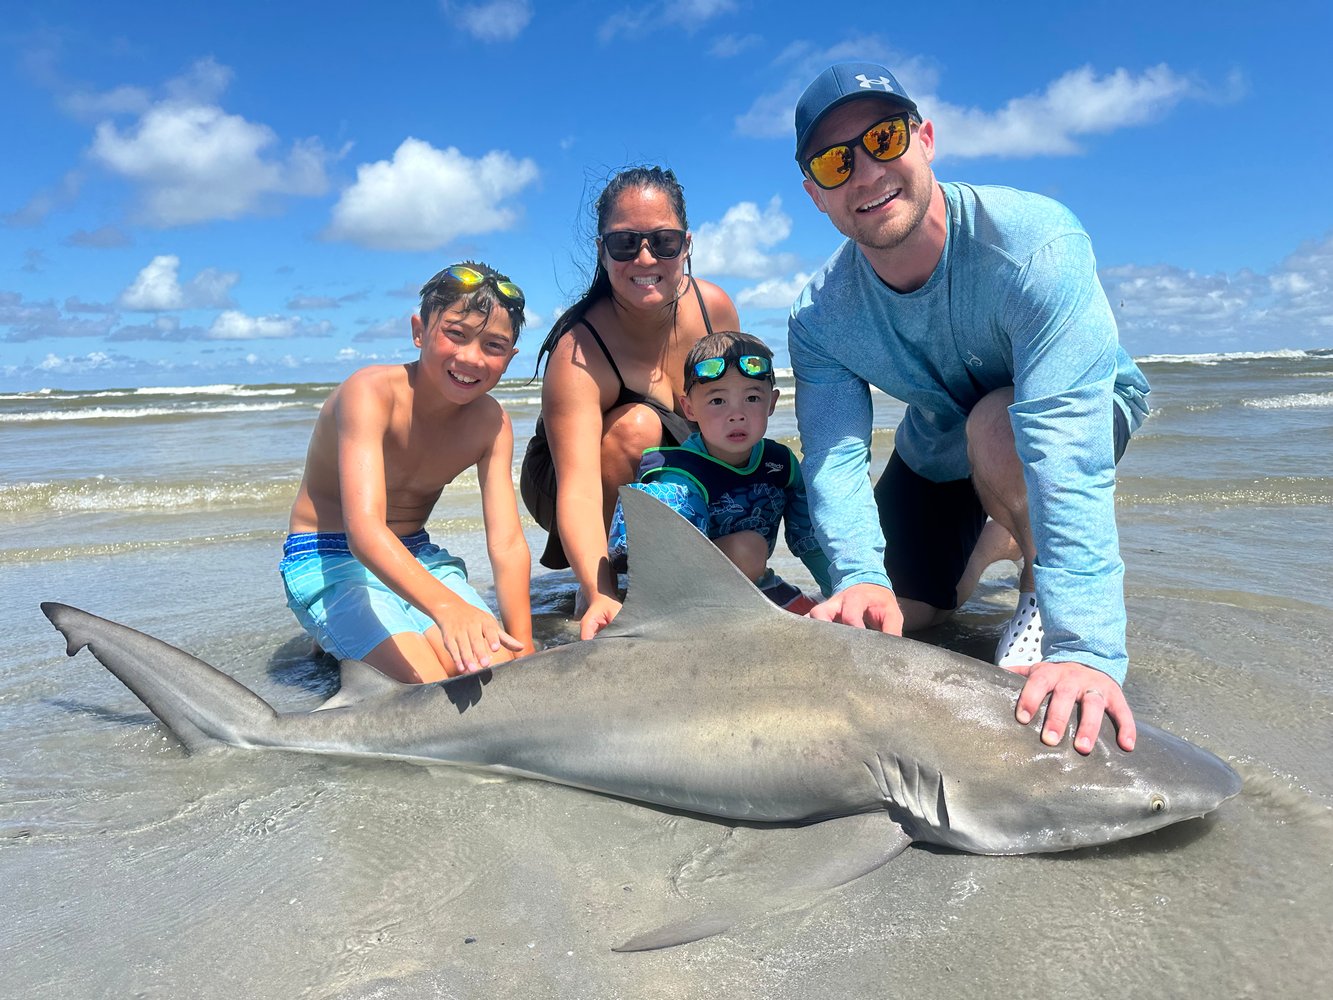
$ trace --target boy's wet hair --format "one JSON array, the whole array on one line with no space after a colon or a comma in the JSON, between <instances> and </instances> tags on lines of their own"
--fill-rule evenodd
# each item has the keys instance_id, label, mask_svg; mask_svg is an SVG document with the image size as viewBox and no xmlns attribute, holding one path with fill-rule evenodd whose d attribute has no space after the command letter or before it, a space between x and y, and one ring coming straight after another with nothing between
<instances>
[{"instance_id":1,"label":"boy's wet hair","mask_svg":"<svg viewBox=\"0 0 1333 1000\"><path fill-rule=\"evenodd\" d=\"M509 277L484 263L467 259L458 263L484 275L487 280L469 292L448 274L449 267L443 269L421 286L419 315L423 325L427 325L435 312L461 303L467 311L477 311L488 317L493 307L497 305L504 309L510 320L513 338L516 344L525 319L524 306L499 294L497 286L499 282L511 282Z\"/></svg>"},{"instance_id":2,"label":"boy's wet hair","mask_svg":"<svg viewBox=\"0 0 1333 1000\"><path fill-rule=\"evenodd\" d=\"M684 364L684 384L686 393L698 382L694 374L694 366L705 359L721 357L729 361L748 355L764 357L772 363L773 351L759 337L740 331L717 331L700 338L687 354ZM776 382L771 368L767 377L770 382Z\"/></svg>"}]
</instances>

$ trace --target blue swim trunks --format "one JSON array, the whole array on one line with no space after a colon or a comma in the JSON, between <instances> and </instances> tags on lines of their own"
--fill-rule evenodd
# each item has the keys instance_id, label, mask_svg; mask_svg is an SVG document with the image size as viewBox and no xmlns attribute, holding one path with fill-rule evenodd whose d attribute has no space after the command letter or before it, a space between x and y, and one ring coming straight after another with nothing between
<instances>
[{"instance_id":1,"label":"blue swim trunks","mask_svg":"<svg viewBox=\"0 0 1333 1000\"><path fill-rule=\"evenodd\" d=\"M289 606L302 626L324 650L340 659L360 659L393 634L425 632L435 624L433 620L393 592L352 555L345 534L333 532L290 533L285 540L280 568ZM467 581L465 562L430 542L428 533L423 530L401 539L406 548L433 576L461 598L489 614L493 613Z\"/></svg>"}]
</instances>

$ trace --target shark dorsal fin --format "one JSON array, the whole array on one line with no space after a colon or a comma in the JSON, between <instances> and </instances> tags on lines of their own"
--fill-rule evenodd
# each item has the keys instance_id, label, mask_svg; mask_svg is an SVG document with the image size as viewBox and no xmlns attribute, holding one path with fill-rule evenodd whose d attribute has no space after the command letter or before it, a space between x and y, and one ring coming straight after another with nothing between
<instances>
[{"instance_id":1,"label":"shark dorsal fin","mask_svg":"<svg viewBox=\"0 0 1333 1000\"><path fill-rule=\"evenodd\" d=\"M642 631L650 622L679 621L680 614L713 614L724 608L730 617L739 611L752 619L759 615L782 619L787 614L766 598L708 538L672 509L641 490L621 486L619 493L625 517L628 540L629 585L625 605L603 635L630 634Z\"/></svg>"},{"instance_id":2,"label":"shark dorsal fin","mask_svg":"<svg viewBox=\"0 0 1333 1000\"><path fill-rule=\"evenodd\" d=\"M399 692L409 686L389 677L364 661L349 659L340 662L340 690L319 706L319 710L333 709L366 702Z\"/></svg>"}]
</instances>

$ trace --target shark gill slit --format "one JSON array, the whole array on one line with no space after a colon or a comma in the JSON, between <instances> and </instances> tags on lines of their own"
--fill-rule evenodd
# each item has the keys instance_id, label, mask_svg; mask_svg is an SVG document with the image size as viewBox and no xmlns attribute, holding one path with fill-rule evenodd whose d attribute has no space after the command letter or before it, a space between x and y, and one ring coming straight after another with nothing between
<instances>
[{"instance_id":1,"label":"shark gill slit","mask_svg":"<svg viewBox=\"0 0 1333 1000\"><path fill-rule=\"evenodd\" d=\"M888 780L883 758L880 753L876 750L874 766L869 762L864 763L876 784L881 795L885 800L892 801Z\"/></svg>"}]
</instances>

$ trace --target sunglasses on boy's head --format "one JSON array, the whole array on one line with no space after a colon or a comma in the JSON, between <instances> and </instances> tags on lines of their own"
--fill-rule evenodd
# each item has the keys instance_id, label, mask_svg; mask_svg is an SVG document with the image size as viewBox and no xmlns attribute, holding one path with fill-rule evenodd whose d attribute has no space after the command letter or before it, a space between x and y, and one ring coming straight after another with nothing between
<instances>
[{"instance_id":1,"label":"sunglasses on boy's head","mask_svg":"<svg viewBox=\"0 0 1333 1000\"><path fill-rule=\"evenodd\" d=\"M722 356L703 359L693 365L691 371L690 385L700 382L711 382L719 379L725 374L729 361L734 361L736 368L740 374L751 379L772 381L772 366L771 359L757 355L743 355L735 357Z\"/></svg>"},{"instance_id":2,"label":"sunglasses on boy's head","mask_svg":"<svg viewBox=\"0 0 1333 1000\"><path fill-rule=\"evenodd\" d=\"M856 144L860 144L870 156L881 162L890 162L904 155L910 146L910 113L905 112L877 122L859 136L828 147L799 162L803 170L820 188L830 190L839 187L850 178L854 169Z\"/></svg>"},{"instance_id":3,"label":"sunglasses on boy's head","mask_svg":"<svg viewBox=\"0 0 1333 1000\"><path fill-rule=\"evenodd\" d=\"M447 282L460 286L469 294L489 282L499 295L507 303L521 308L525 303L525 297L519 286L494 274L487 274L465 264L456 264L443 269L427 282L422 291L423 295L434 285Z\"/></svg>"},{"instance_id":4,"label":"sunglasses on boy's head","mask_svg":"<svg viewBox=\"0 0 1333 1000\"><path fill-rule=\"evenodd\" d=\"M610 231L601 235L602 246L614 261L627 262L637 257L645 240L652 256L660 261L677 258L685 247L686 230L664 228L646 232L627 230Z\"/></svg>"}]
</instances>

